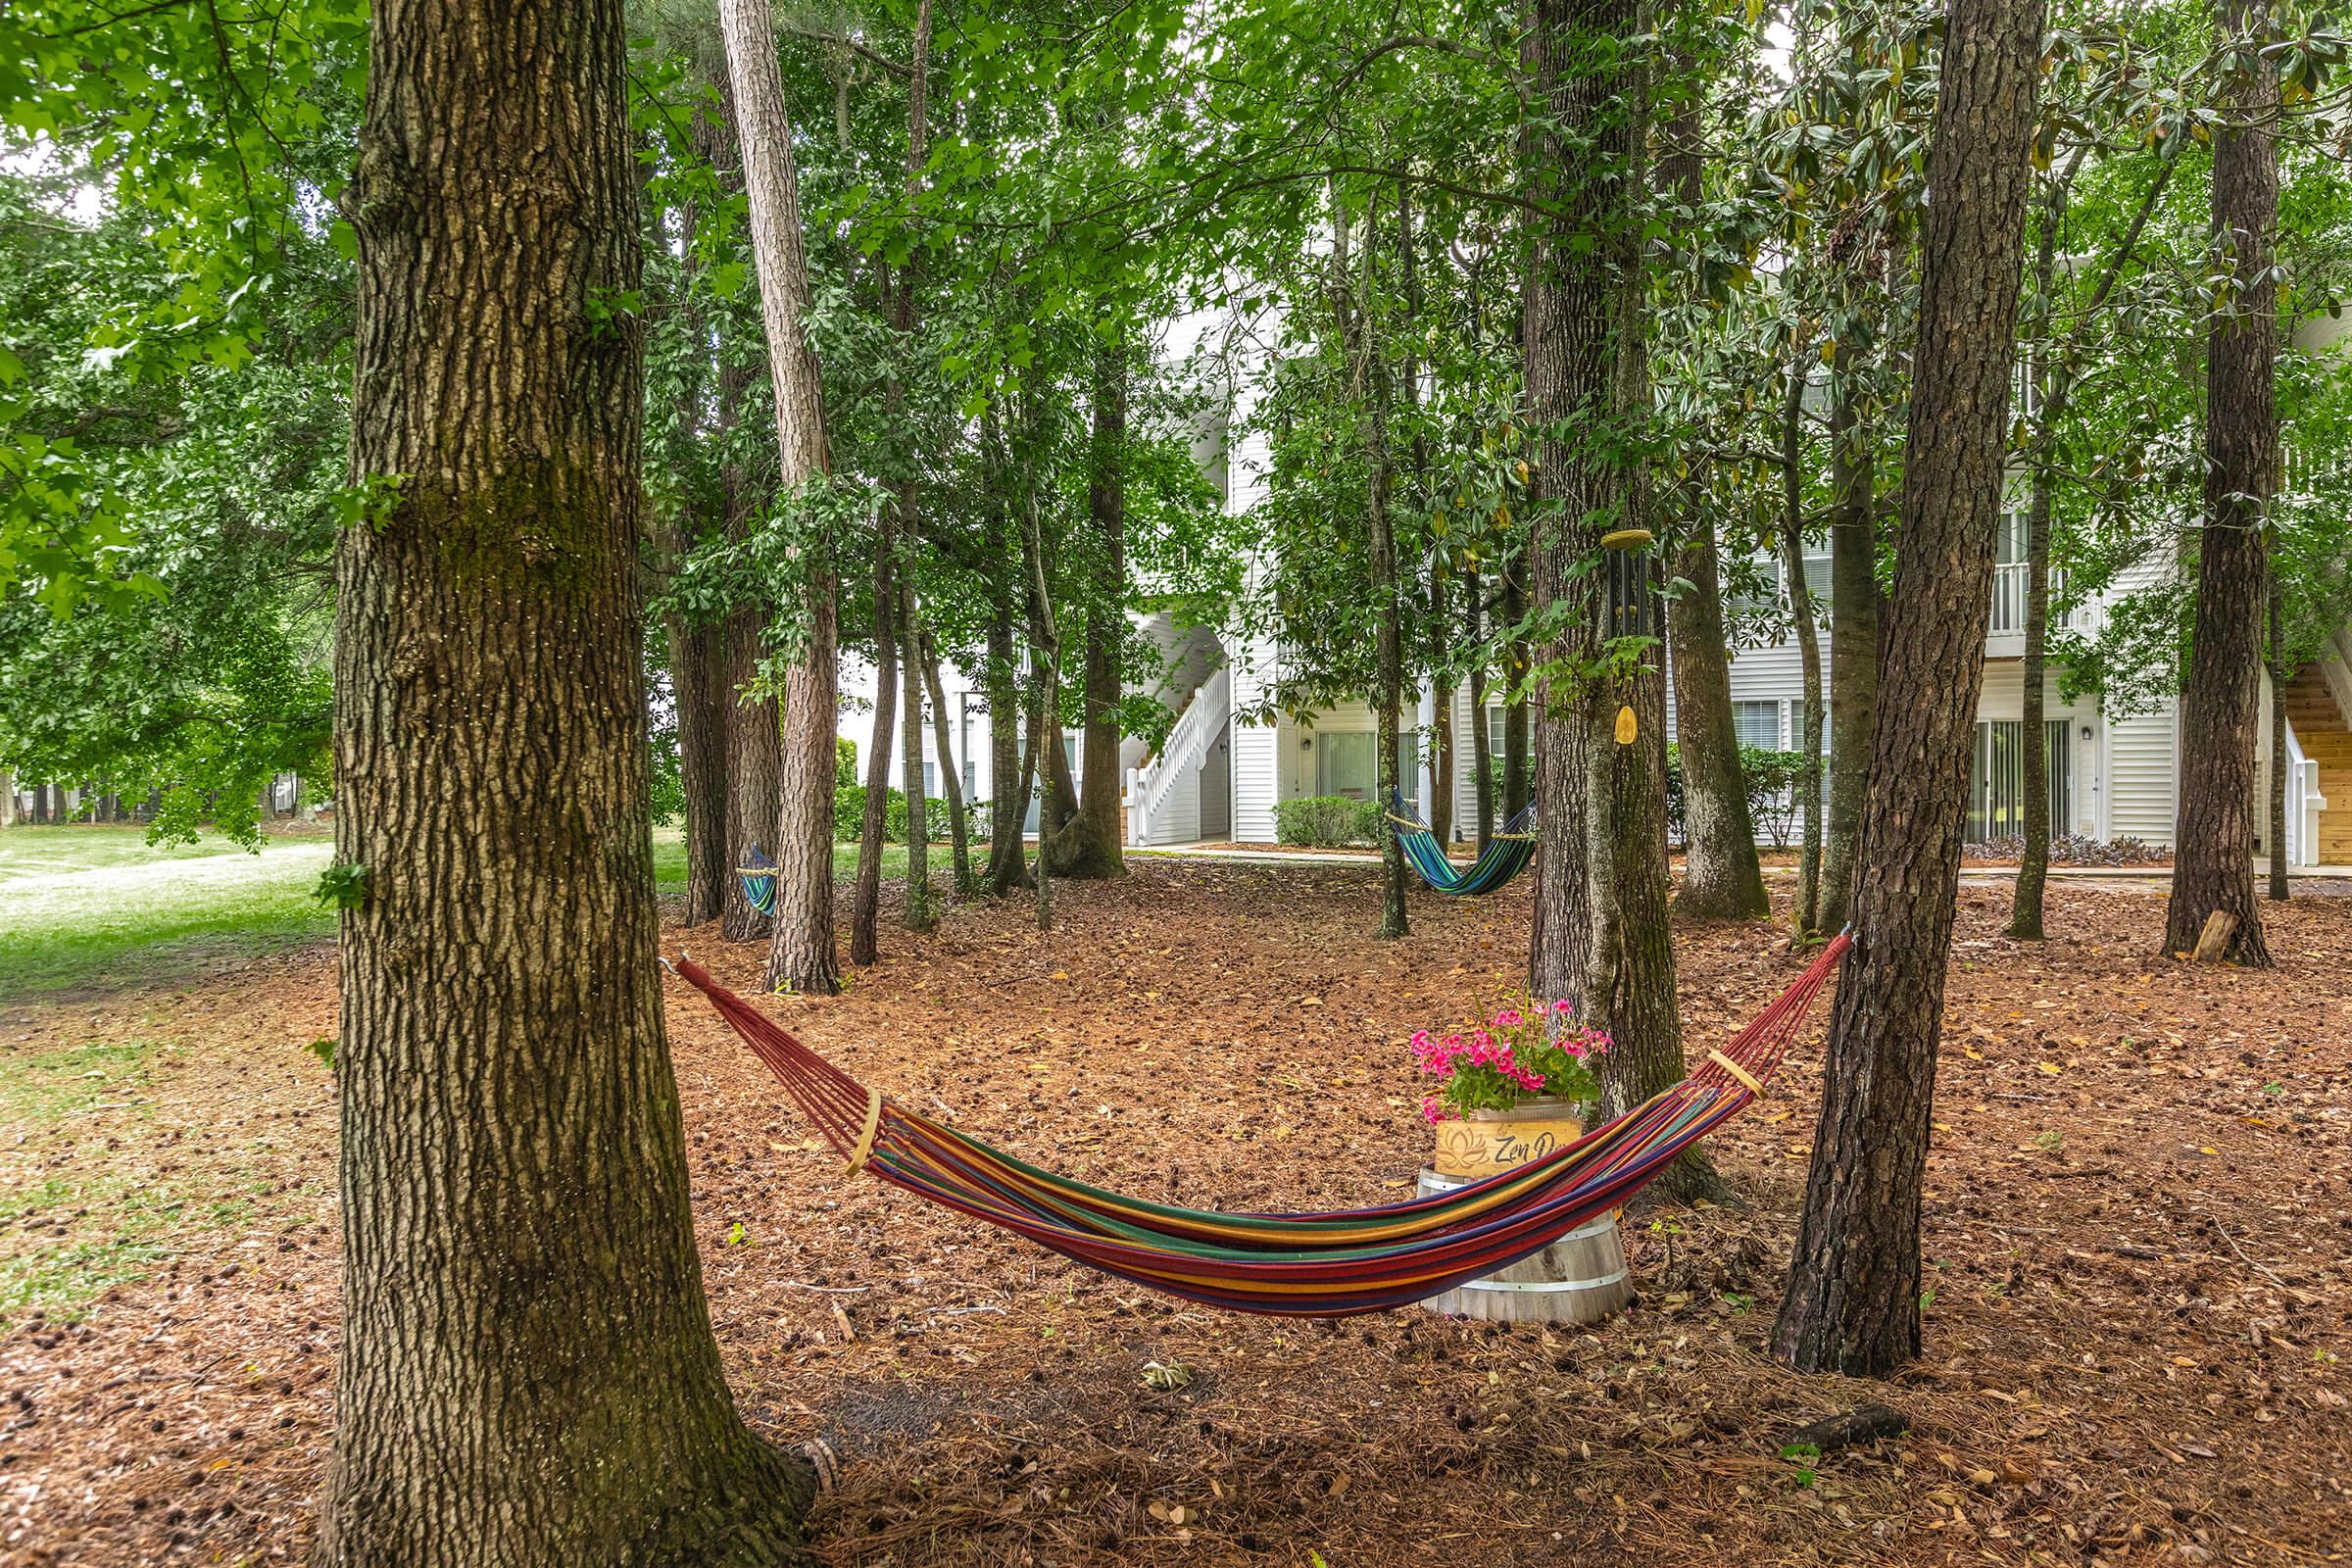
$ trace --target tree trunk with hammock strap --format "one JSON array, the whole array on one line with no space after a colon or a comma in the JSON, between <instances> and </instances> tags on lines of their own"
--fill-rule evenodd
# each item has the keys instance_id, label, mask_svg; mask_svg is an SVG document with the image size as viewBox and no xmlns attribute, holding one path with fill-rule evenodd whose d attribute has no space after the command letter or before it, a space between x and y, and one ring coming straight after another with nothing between
<instances>
[{"instance_id":1,"label":"tree trunk with hammock strap","mask_svg":"<svg viewBox=\"0 0 2352 1568\"><path fill-rule=\"evenodd\" d=\"M1897 568L1885 644L1853 921L1857 958L1838 987L1803 1213L1774 1339L1775 1355L1798 1369L1882 1377L1920 1351L1921 1275L1919 1217L1975 727L1984 661L1984 622L2003 481L2031 143L2038 84L2043 0L1953 0L1928 173L1938 198L1925 213L1919 327L1897 544Z\"/></svg>"},{"instance_id":2,"label":"tree trunk with hammock strap","mask_svg":"<svg viewBox=\"0 0 2352 1568\"><path fill-rule=\"evenodd\" d=\"M1544 132L1538 189L1556 210L1539 222L1526 304L1525 341L1531 417L1539 434L1532 581L1539 612L1566 605L1565 632L1541 652L1546 669L1537 775L1542 862L1529 977L1539 998L1574 998L1580 1020L1613 1036L1601 1072L1603 1114L1617 1114L1685 1078L1664 857L1663 675L1648 658L1631 677L1594 673L1603 648L1603 572L1575 570L1609 530L1640 526L1645 502L1640 466L1606 444L1649 404L1642 319L1645 278L1639 252L1647 93L1638 64L1592 69L1640 28L1639 0L1538 0L1534 37L1537 92L1559 129ZM1665 1179L1677 1197L1714 1192L1720 1184L1695 1149ZM1622 734L1619 710L1631 709L1634 732Z\"/></svg>"},{"instance_id":3,"label":"tree trunk with hammock strap","mask_svg":"<svg viewBox=\"0 0 2352 1568\"><path fill-rule=\"evenodd\" d=\"M703 1305L679 1106L663 1027L650 837L640 598L642 335L633 318L581 331L596 303L638 286L637 185L628 130L623 8L586 3L384 7L376 12L356 178L343 199L359 242L353 475L388 481L389 509L337 545L337 861L365 871L365 897L341 915L338 1076L344 1320L318 1559L334 1568L564 1568L586 1562L793 1562L808 1480L739 1422Z\"/></svg>"}]
</instances>

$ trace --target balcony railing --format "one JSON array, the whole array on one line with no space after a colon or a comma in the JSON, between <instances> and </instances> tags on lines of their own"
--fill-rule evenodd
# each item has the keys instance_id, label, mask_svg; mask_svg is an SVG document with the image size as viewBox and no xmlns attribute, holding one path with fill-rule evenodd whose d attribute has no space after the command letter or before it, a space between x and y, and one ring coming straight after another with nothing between
<instances>
[{"instance_id":1,"label":"balcony railing","mask_svg":"<svg viewBox=\"0 0 2352 1568\"><path fill-rule=\"evenodd\" d=\"M2028 563L1998 563L1994 568L1987 631L1993 635L2020 635L2026 630L2028 588ZM2078 614L2053 614L2048 621L2050 629L2073 627L2077 622ZM2052 570L2050 578L2050 592L2053 602L2062 596L2065 580L2063 572Z\"/></svg>"}]
</instances>

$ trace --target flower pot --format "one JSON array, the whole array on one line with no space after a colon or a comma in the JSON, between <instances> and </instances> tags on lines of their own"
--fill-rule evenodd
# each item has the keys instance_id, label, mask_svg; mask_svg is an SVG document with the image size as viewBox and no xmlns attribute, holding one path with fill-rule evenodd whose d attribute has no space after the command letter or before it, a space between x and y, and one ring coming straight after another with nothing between
<instances>
[{"instance_id":1,"label":"flower pot","mask_svg":"<svg viewBox=\"0 0 2352 1568\"><path fill-rule=\"evenodd\" d=\"M1508 1109L1474 1109L1457 1119L1437 1123L1433 1168L1438 1175L1467 1180L1482 1179L1538 1161L1579 1137L1583 1130L1573 1102L1563 1099L1544 1097L1526 1100Z\"/></svg>"}]
</instances>

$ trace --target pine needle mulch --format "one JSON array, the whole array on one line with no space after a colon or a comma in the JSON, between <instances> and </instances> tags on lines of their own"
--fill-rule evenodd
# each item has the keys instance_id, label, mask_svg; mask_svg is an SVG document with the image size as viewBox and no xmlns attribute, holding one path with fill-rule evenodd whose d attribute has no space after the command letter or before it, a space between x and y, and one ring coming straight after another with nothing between
<instances>
[{"instance_id":1,"label":"pine needle mulch","mask_svg":"<svg viewBox=\"0 0 2352 1568\"><path fill-rule=\"evenodd\" d=\"M2352 899L2317 895L2269 909L2276 972L2200 969L2156 956L2162 886L2070 880L2052 888L2049 944L2000 937L2006 886L1964 888L1929 1181L1927 1355L1888 1384L1793 1377L1766 1358L1819 1089L1817 1038L1800 1046L1780 1096L1716 1144L1741 1205L1628 1214L1640 1304L1594 1331L1495 1328L1410 1312L1326 1324L1226 1318L1147 1296L867 1183L844 1183L753 1061L682 987L669 999L711 1310L745 1414L777 1443L817 1445L833 1481L813 1521L829 1564L1553 1564L1595 1553L1624 1564L2319 1563L2352 1545ZM186 988L0 1008L0 1561L4 1563L297 1562L309 1550L329 1426L337 1301L332 1084L307 1043L332 1031L332 956L313 949ZM1401 1195L1426 1146L1403 1037L1493 1001L1524 959L1526 891L1471 903L1416 898L1411 939L1375 942L1376 887L1360 868L1150 862L1117 886L1058 886L1059 931L1038 935L1027 904L966 906L921 940L886 928L885 960L838 1000L774 999L777 1013L855 1072L1022 1154L1133 1192L1202 1205L1316 1208ZM1793 971L1775 931L1713 925L1682 934L1683 998L1693 1050L1723 1038ZM1909 1416L1908 1435L1818 1456L1783 1451L1795 1427L1876 1399ZM749 984L760 955L683 934L729 984Z\"/></svg>"}]
</instances>

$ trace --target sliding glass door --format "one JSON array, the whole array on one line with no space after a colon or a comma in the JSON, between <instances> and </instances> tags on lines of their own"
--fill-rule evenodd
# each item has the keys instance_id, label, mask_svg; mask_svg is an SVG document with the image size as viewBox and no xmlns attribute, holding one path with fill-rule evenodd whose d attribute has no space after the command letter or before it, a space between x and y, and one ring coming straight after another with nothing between
<instances>
[{"instance_id":1,"label":"sliding glass door","mask_svg":"<svg viewBox=\"0 0 2352 1568\"><path fill-rule=\"evenodd\" d=\"M1989 720L1977 723L1966 839L1973 844L2024 834L2024 725L2022 720ZM2071 748L2068 743L2069 720L2047 720L2044 741L2048 756L2049 829L2054 837L2071 830Z\"/></svg>"}]
</instances>

